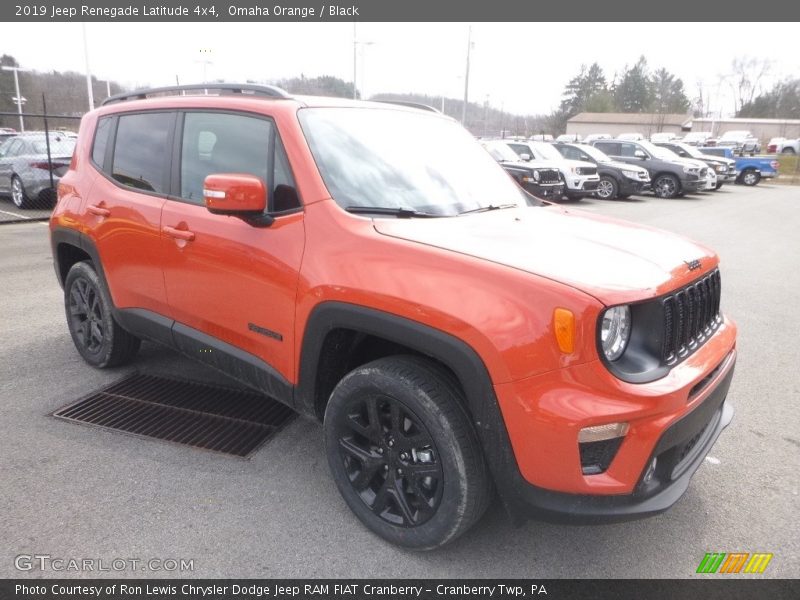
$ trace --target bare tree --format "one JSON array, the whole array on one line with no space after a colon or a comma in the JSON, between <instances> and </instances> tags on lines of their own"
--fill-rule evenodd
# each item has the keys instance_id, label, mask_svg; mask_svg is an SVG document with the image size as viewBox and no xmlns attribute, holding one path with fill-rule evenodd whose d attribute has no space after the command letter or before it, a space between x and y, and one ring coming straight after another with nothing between
<instances>
[{"instance_id":1,"label":"bare tree","mask_svg":"<svg viewBox=\"0 0 800 600\"><path fill-rule=\"evenodd\" d=\"M741 56L733 59L730 73L728 77L728 82L733 91L736 114L740 111L745 104L751 103L756 96L762 92L762 83L764 79L770 72L772 65L772 59Z\"/></svg>"}]
</instances>

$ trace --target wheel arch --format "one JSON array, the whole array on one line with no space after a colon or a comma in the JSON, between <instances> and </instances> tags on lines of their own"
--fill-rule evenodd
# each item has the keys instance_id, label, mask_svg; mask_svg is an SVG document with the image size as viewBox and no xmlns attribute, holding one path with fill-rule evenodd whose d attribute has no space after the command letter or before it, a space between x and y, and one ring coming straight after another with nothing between
<instances>
[{"instance_id":1,"label":"wheel arch","mask_svg":"<svg viewBox=\"0 0 800 600\"><path fill-rule=\"evenodd\" d=\"M303 338L294 403L297 410L319 419L332 389L324 378L333 372L337 384L339 371L327 361L331 355L340 358L353 350L357 339L379 339L389 346L429 358L451 372L463 391L468 414L480 441L483 455L501 494L509 487L500 482L517 481L521 478L489 373L482 359L472 347L450 334L419 322L371 308L334 301L326 301L314 308L307 321ZM370 360L380 357L380 352L370 356Z\"/></svg>"}]
</instances>

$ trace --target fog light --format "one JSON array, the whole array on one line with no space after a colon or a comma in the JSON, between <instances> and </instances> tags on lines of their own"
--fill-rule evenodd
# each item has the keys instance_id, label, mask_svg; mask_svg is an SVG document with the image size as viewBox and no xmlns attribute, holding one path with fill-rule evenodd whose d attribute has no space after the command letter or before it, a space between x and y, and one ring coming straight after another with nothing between
<instances>
[{"instance_id":1,"label":"fog light","mask_svg":"<svg viewBox=\"0 0 800 600\"><path fill-rule=\"evenodd\" d=\"M606 471L616 455L629 428L628 423L612 423L610 424L588 427L581 430L578 437L582 474L587 475L596 475Z\"/></svg>"},{"instance_id":2,"label":"fog light","mask_svg":"<svg viewBox=\"0 0 800 600\"><path fill-rule=\"evenodd\" d=\"M603 425L593 426L581 429L578 438L579 443L596 442L622 437L627 434L629 427L629 423L612 423Z\"/></svg>"}]
</instances>

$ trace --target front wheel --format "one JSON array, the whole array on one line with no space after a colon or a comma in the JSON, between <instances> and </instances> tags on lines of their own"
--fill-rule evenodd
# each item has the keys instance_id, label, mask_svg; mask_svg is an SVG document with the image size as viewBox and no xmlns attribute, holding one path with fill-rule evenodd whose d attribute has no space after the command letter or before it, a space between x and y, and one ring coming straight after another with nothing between
<instances>
[{"instance_id":1,"label":"front wheel","mask_svg":"<svg viewBox=\"0 0 800 600\"><path fill-rule=\"evenodd\" d=\"M748 186L754 186L758 184L761 178L761 174L755 170L749 169L744 171L740 177L741 183Z\"/></svg>"},{"instance_id":2,"label":"front wheel","mask_svg":"<svg viewBox=\"0 0 800 600\"><path fill-rule=\"evenodd\" d=\"M617 182L614 178L607 176L602 176L595 192L596 196L601 199L608 200L617 198L619 189Z\"/></svg>"},{"instance_id":3,"label":"front wheel","mask_svg":"<svg viewBox=\"0 0 800 600\"><path fill-rule=\"evenodd\" d=\"M465 532L481 517L489 503L491 486L477 436L463 406L461 393L450 375L435 364L418 357L405 355L382 358L357 368L344 377L334 390L325 411L324 424L326 452L334 481L348 506L369 529L387 541L416 550L430 550L446 544Z\"/></svg>"},{"instance_id":4,"label":"front wheel","mask_svg":"<svg viewBox=\"0 0 800 600\"><path fill-rule=\"evenodd\" d=\"M121 328L114 318L111 311L112 304L109 295L90 262L78 262L70 269L65 282L65 307L69 331L76 348L87 363L98 368L118 366L129 362L137 354L141 340Z\"/></svg>"},{"instance_id":5,"label":"front wheel","mask_svg":"<svg viewBox=\"0 0 800 600\"><path fill-rule=\"evenodd\" d=\"M659 175L653 183L653 190L656 196L660 198L664 198L668 199L673 198L679 195L681 191L679 179L672 175Z\"/></svg>"}]
</instances>

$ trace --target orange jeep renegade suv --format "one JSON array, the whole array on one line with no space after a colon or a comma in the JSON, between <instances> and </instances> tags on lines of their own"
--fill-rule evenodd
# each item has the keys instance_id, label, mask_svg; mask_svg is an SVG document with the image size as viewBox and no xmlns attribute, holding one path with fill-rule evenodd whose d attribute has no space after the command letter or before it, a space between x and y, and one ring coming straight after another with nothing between
<instances>
[{"instance_id":1,"label":"orange jeep renegade suv","mask_svg":"<svg viewBox=\"0 0 800 600\"><path fill-rule=\"evenodd\" d=\"M511 515L589 523L653 515L675 504L734 411L725 401L734 368L736 328L720 311L719 259L712 251L677 235L562 208L526 194L460 125L428 108L295 96L267 86L219 85L213 89L159 88L113 97L84 117L71 167L61 180L50 230L57 277L64 288L67 324L77 350L91 366L110 367L132 361L142 338L168 345L322 422L330 469L345 502L372 532L403 546L428 550L453 540L481 518L495 490Z\"/></svg>"}]
</instances>

